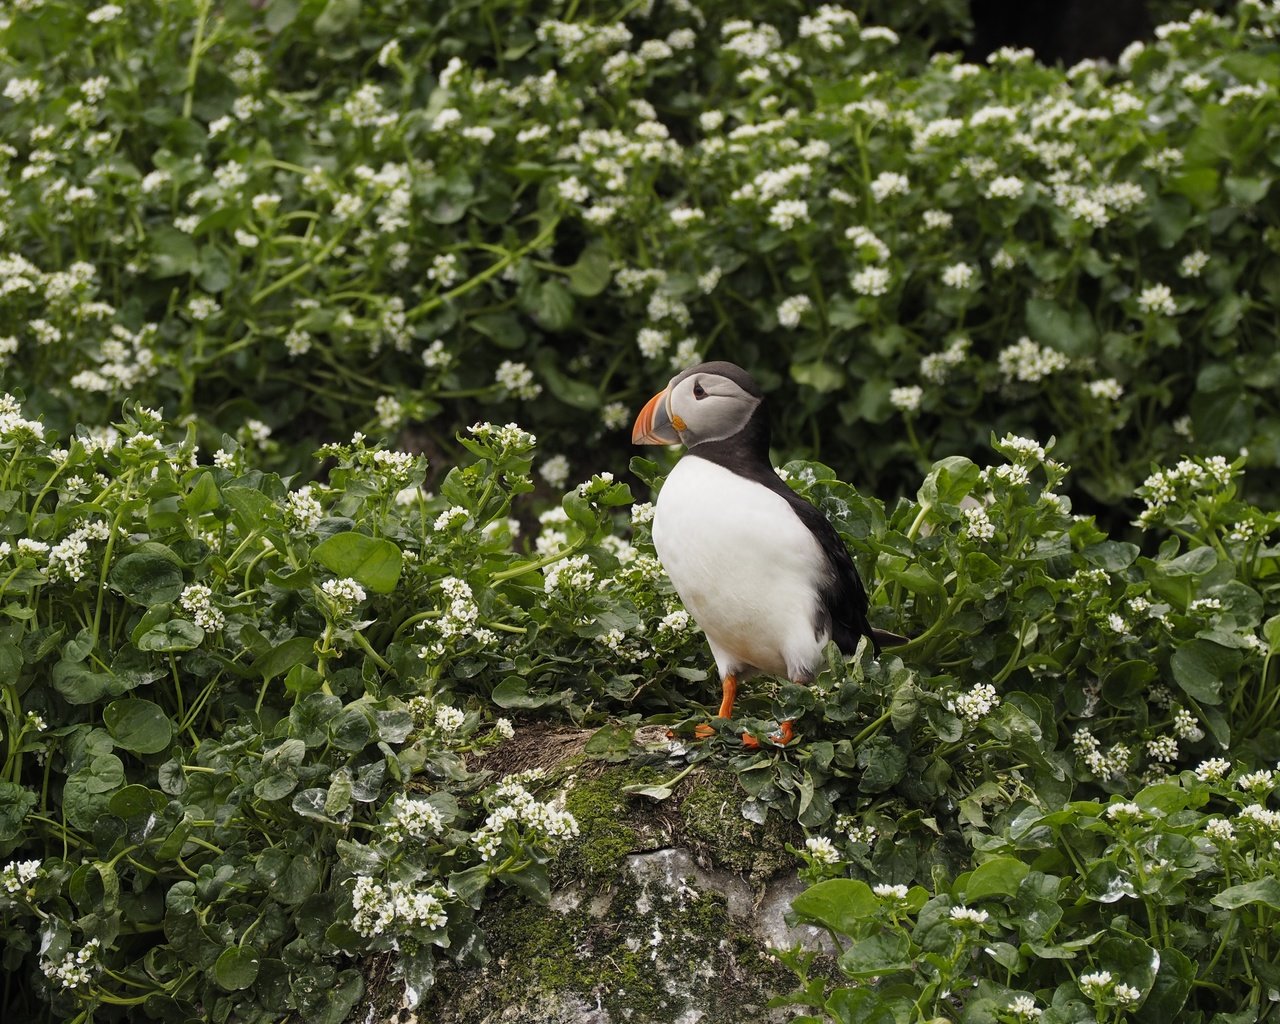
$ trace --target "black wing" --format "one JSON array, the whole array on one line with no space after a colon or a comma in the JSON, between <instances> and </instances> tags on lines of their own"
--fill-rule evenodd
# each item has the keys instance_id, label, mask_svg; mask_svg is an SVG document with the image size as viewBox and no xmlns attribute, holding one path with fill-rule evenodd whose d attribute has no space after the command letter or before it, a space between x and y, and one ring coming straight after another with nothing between
<instances>
[{"instance_id":1,"label":"black wing","mask_svg":"<svg viewBox=\"0 0 1280 1024\"><path fill-rule=\"evenodd\" d=\"M779 481L791 507L817 540L823 552L829 572L821 587L822 606L829 617L832 638L844 654L854 654L861 636L868 636L878 654L880 646L868 621L869 600L866 590L849 553L836 529L822 512Z\"/></svg>"}]
</instances>

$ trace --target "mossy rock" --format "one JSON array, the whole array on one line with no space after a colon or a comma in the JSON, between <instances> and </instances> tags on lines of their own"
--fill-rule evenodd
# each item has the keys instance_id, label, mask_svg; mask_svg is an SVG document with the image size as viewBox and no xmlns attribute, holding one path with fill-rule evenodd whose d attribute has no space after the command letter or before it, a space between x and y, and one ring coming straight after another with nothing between
<instances>
[{"instance_id":1,"label":"mossy rock","mask_svg":"<svg viewBox=\"0 0 1280 1024\"><path fill-rule=\"evenodd\" d=\"M550 766L547 792L562 790L581 833L553 862L551 905L540 907L513 890L494 895L478 917L490 958L484 967L465 969L442 963L429 997L412 1013L396 1010L401 996L392 971L369 985L376 1012L357 1011L357 1020L470 1024L725 1024L749 1019L765 1023L787 1019L785 1011L767 1009L770 998L791 988L795 978L774 959L769 946L817 939L812 929L787 929L782 914L802 887L785 844L801 842L795 825L776 818L761 826L741 817L744 795L731 772L707 764L682 781L668 800L658 802L625 794L628 784L653 785L673 772L627 762L609 764L587 759L560 729L555 741L564 759ZM495 757L495 768L507 771L504 759Z\"/></svg>"}]
</instances>

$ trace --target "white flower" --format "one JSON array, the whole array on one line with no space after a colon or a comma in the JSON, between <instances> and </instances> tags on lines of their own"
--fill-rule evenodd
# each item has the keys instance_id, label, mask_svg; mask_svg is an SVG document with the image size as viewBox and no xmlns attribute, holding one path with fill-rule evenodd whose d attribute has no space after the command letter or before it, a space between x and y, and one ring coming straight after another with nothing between
<instances>
[{"instance_id":1,"label":"white flower","mask_svg":"<svg viewBox=\"0 0 1280 1024\"><path fill-rule=\"evenodd\" d=\"M770 211L768 219L769 223L784 231L788 231L798 223L807 222L809 218L808 205L806 201L797 199L782 199L773 205Z\"/></svg>"},{"instance_id":2,"label":"white flower","mask_svg":"<svg viewBox=\"0 0 1280 1024\"><path fill-rule=\"evenodd\" d=\"M947 701L947 707L961 717L971 722L975 723L987 715L1000 704L994 685L982 683L976 685L970 690Z\"/></svg>"},{"instance_id":3,"label":"white flower","mask_svg":"<svg viewBox=\"0 0 1280 1024\"><path fill-rule=\"evenodd\" d=\"M41 860L27 860L25 861L14 861L7 864L0 871L0 889L12 895L21 891L39 876Z\"/></svg>"},{"instance_id":4,"label":"white flower","mask_svg":"<svg viewBox=\"0 0 1280 1024\"><path fill-rule=\"evenodd\" d=\"M1209 255L1201 250L1196 250L1183 257L1180 262L1178 271L1181 276L1189 278L1198 278L1209 262Z\"/></svg>"},{"instance_id":5,"label":"white flower","mask_svg":"<svg viewBox=\"0 0 1280 1024\"><path fill-rule=\"evenodd\" d=\"M908 887L903 884L899 884L879 883L872 887L873 894L880 899L899 901L905 900L908 894Z\"/></svg>"},{"instance_id":6,"label":"white flower","mask_svg":"<svg viewBox=\"0 0 1280 1024\"><path fill-rule=\"evenodd\" d=\"M497 734L504 739L510 739L514 737L515 733L515 729L511 722L506 717L496 719L494 723L494 729Z\"/></svg>"},{"instance_id":7,"label":"white flower","mask_svg":"<svg viewBox=\"0 0 1280 1024\"><path fill-rule=\"evenodd\" d=\"M542 386L535 381L533 372L525 363L504 360L499 366L495 374L496 383L507 390L514 397L521 399L534 399L542 392Z\"/></svg>"},{"instance_id":8,"label":"white flower","mask_svg":"<svg viewBox=\"0 0 1280 1024\"><path fill-rule=\"evenodd\" d=\"M1102 970L1095 972L1083 974L1078 979L1080 990L1088 996L1101 995L1112 982L1112 974L1108 971Z\"/></svg>"},{"instance_id":9,"label":"white flower","mask_svg":"<svg viewBox=\"0 0 1280 1024\"><path fill-rule=\"evenodd\" d=\"M1263 769L1241 775L1235 780L1238 787L1242 790L1248 792L1254 792L1257 796L1267 792L1275 785L1275 779L1272 771Z\"/></svg>"},{"instance_id":10,"label":"white flower","mask_svg":"<svg viewBox=\"0 0 1280 1024\"><path fill-rule=\"evenodd\" d=\"M808 837L805 841L806 850L811 857L819 863L832 864L838 863L840 859L838 851L828 837L819 836L817 837Z\"/></svg>"},{"instance_id":11,"label":"white flower","mask_svg":"<svg viewBox=\"0 0 1280 1024\"><path fill-rule=\"evenodd\" d=\"M670 344L670 336L667 332L651 327L640 328L636 339L637 345L643 355L647 358L653 359L662 353Z\"/></svg>"},{"instance_id":12,"label":"white flower","mask_svg":"<svg viewBox=\"0 0 1280 1024\"><path fill-rule=\"evenodd\" d=\"M1113 990L1113 995L1116 1000L1118 1005L1129 1005L1137 1002L1141 997L1142 993L1138 988L1122 983L1118 983Z\"/></svg>"},{"instance_id":13,"label":"white flower","mask_svg":"<svg viewBox=\"0 0 1280 1024\"><path fill-rule=\"evenodd\" d=\"M466 522L470 514L463 506L451 506L440 513L434 521L433 528L438 532L446 531L457 525Z\"/></svg>"},{"instance_id":14,"label":"white flower","mask_svg":"<svg viewBox=\"0 0 1280 1024\"><path fill-rule=\"evenodd\" d=\"M114 20L124 13L123 8L118 5L111 3L107 3L102 5L91 11L86 16L86 20L94 24L106 23Z\"/></svg>"},{"instance_id":15,"label":"white flower","mask_svg":"<svg viewBox=\"0 0 1280 1024\"><path fill-rule=\"evenodd\" d=\"M1229 844L1235 839L1235 828L1230 821L1222 818L1211 818L1204 823L1205 835L1212 841L1223 844Z\"/></svg>"},{"instance_id":16,"label":"white flower","mask_svg":"<svg viewBox=\"0 0 1280 1024\"><path fill-rule=\"evenodd\" d=\"M1141 807L1133 802L1119 802L1108 805L1104 812L1107 818L1113 821L1134 821L1142 819L1145 815Z\"/></svg>"},{"instance_id":17,"label":"white flower","mask_svg":"<svg viewBox=\"0 0 1280 1024\"><path fill-rule=\"evenodd\" d=\"M581 204L585 204L590 198L590 191L575 177L571 176L557 183L557 193L565 200Z\"/></svg>"},{"instance_id":18,"label":"white flower","mask_svg":"<svg viewBox=\"0 0 1280 1024\"><path fill-rule=\"evenodd\" d=\"M1013 345L1002 350L998 356L998 365L1006 379L1027 382L1038 382L1054 373L1066 368L1068 364L1067 357L1055 349L1040 345L1025 335Z\"/></svg>"},{"instance_id":19,"label":"white flower","mask_svg":"<svg viewBox=\"0 0 1280 1024\"><path fill-rule=\"evenodd\" d=\"M853 290L859 294L872 297L884 295L888 290L891 278L888 268L873 266L861 269L850 277L850 284Z\"/></svg>"},{"instance_id":20,"label":"white flower","mask_svg":"<svg viewBox=\"0 0 1280 1024\"><path fill-rule=\"evenodd\" d=\"M386 824L386 836L393 841L402 841L408 839L420 839L439 834L444 829L444 820L440 811L426 800L412 799L402 794L397 794L393 800L391 807L391 813Z\"/></svg>"},{"instance_id":21,"label":"white flower","mask_svg":"<svg viewBox=\"0 0 1280 1024\"><path fill-rule=\"evenodd\" d=\"M1201 762L1194 771L1196 775L1201 781L1210 782L1222 781L1231 770L1232 766L1229 760L1222 758L1212 758Z\"/></svg>"},{"instance_id":22,"label":"white flower","mask_svg":"<svg viewBox=\"0 0 1280 1024\"><path fill-rule=\"evenodd\" d=\"M976 269L971 265L963 262L959 262L944 268L941 279L944 285L951 288L962 289L970 287L976 275Z\"/></svg>"},{"instance_id":23,"label":"white flower","mask_svg":"<svg viewBox=\"0 0 1280 1024\"><path fill-rule=\"evenodd\" d=\"M463 726L466 717L464 712L451 706L446 706L437 707L434 717L434 723L437 729L446 734L452 734L456 732Z\"/></svg>"},{"instance_id":24,"label":"white flower","mask_svg":"<svg viewBox=\"0 0 1280 1024\"><path fill-rule=\"evenodd\" d=\"M1114 377L1104 378L1088 382L1085 387L1093 398L1105 399L1115 401L1122 397L1124 391L1123 386Z\"/></svg>"},{"instance_id":25,"label":"white flower","mask_svg":"<svg viewBox=\"0 0 1280 1024\"><path fill-rule=\"evenodd\" d=\"M987 186L986 195L991 198L1000 198L1015 199L1021 196L1025 189L1025 185L1021 179L1013 176L1001 176L993 179Z\"/></svg>"},{"instance_id":26,"label":"white flower","mask_svg":"<svg viewBox=\"0 0 1280 1024\"><path fill-rule=\"evenodd\" d=\"M569 461L564 454L556 454L545 460L538 469L539 475L554 489L563 489L567 481L570 469Z\"/></svg>"},{"instance_id":27,"label":"white flower","mask_svg":"<svg viewBox=\"0 0 1280 1024\"><path fill-rule=\"evenodd\" d=\"M795 295L784 299L779 305L776 312L779 323L784 328L793 329L798 326L804 313L812 308L812 300L806 295Z\"/></svg>"},{"instance_id":28,"label":"white flower","mask_svg":"<svg viewBox=\"0 0 1280 1024\"><path fill-rule=\"evenodd\" d=\"M660 620L657 627L659 631L667 631L675 633L680 633L685 631L689 628L690 620L689 612L679 609L668 614Z\"/></svg>"},{"instance_id":29,"label":"white flower","mask_svg":"<svg viewBox=\"0 0 1280 1024\"><path fill-rule=\"evenodd\" d=\"M962 512L966 525L966 534L972 539L980 541L989 541L995 536L995 526L990 520L985 510L979 507L965 507Z\"/></svg>"},{"instance_id":30,"label":"white flower","mask_svg":"<svg viewBox=\"0 0 1280 1024\"><path fill-rule=\"evenodd\" d=\"M208 586L201 584L192 584L184 588L179 598L180 605L191 614L196 625L208 632L215 632L225 626L225 615L212 603L212 591Z\"/></svg>"},{"instance_id":31,"label":"white flower","mask_svg":"<svg viewBox=\"0 0 1280 1024\"><path fill-rule=\"evenodd\" d=\"M949 375L952 368L961 364L965 361L971 343L969 339L961 337L953 339L945 350L928 354L922 357L920 364L921 375L927 380L936 384L943 383Z\"/></svg>"},{"instance_id":32,"label":"white flower","mask_svg":"<svg viewBox=\"0 0 1280 1024\"><path fill-rule=\"evenodd\" d=\"M347 577L327 580L321 584L321 589L330 599L336 608L338 614L345 615L366 598L366 594L363 588L355 579Z\"/></svg>"},{"instance_id":33,"label":"white flower","mask_svg":"<svg viewBox=\"0 0 1280 1024\"><path fill-rule=\"evenodd\" d=\"M43 960L39 964L42 972L48 979L55 982L64 990L73 990L83 988L90 984L94 973L93 962L97 955L100 943L97 938L89 940L80 950L68 950L61 961Z\"/></svg>"},{"instance_id":34,"label":"white flower","mask_svg":"<svg viewBox=\"0 0 1280 1024\"><path fill-rule=\"evenodd\" d=\"M909 179L901 173L885 171L878 175L870 184L870 190L875 201L879 203L892 196L908 194L910 187Z\"/></svg>"},{"instance_id":35,"label":"white flower","mask_svg":"<svg viewBox=\"0 0 1280 1024\"><path fill-rule=\"evenodd\" d=\"M923 212L922 217L925 227L931 230L946 230L951 228L955 222L952 214L942 210L930 209Z\"/></svg>"},{"instance_id":36,"label":"white flower","mask_svg":"<svg viewBox=\"0 0 1280 1024\"><path fill-rule=\"evenodd\" d=\"M961 905L950 908L949 917L952 922L964 925L985 923L989 918L989 913L984 910L978 910Z\"/></svg>"},{"instance_id":37,"label":"white flower","mask_svg":"<svg viewBox=\"0 0 1280 1024\"><path fill-rule=\"evenodd\" d=\"M307 485L287 495L285 499L285 521L294 529L305 531L313 529L323 516L323 508L315 496L311 485Z\"/></svg>"},{"instance_id":38,"label":"white flower","mask_svg":"<svg viewBox=\"0 0 1280 1024\"><path fill-rule=\"evenodd\" d=\"M1042 1015L1043 1011L1037 1007L1033 998L1025 995L1020 995L1013 998L1007 1005L1007 1010L1017 1017L1021 1021L1038 1020Z\"/></svg>"},{"instance_id":39,"label":"white flower","mask_svg":"<svg viewBox=\"0 0 1280 1024\"><path fill-rule=\"evenodd\" d=\"M1144 313L1171 316L1177 313L1177 307L1170 288L1163 284L1157 284L1144 288L1137 300L1139 307Z\"/></svg>"},{"instance_id":40,"label":"white flower","mask_svg":"<svg viewBox=\"0 0 1280 1024\"><path fill-rule=\"evenodd\" d=\"M890 402L896 409L906 412L913 412L919 409L924 393L920 386L913 385L892 388L889 397Z\"/></svg>"}]
</instances>

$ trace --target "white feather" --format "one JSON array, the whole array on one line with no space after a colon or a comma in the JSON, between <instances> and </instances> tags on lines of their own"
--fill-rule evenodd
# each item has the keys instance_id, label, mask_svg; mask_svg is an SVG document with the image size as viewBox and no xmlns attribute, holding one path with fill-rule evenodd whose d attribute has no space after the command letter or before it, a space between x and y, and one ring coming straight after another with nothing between
<instances>
[{"instance_id":1,"label":"white feather","mask_svg":"<svg viewBox=\"0 0 1280 1024\"><path fill-rule=\"evenodd\" d=\"M754 670L800 681L810 679L817 669L830 636L829 627L817 633L819 589L826 567L821 546L781 495L707 460L687 454L669 475L658 497L652 533L658 556L688 611L706 634L722 676L731 671L747 677Z\"/></svg>"}]
</instances>

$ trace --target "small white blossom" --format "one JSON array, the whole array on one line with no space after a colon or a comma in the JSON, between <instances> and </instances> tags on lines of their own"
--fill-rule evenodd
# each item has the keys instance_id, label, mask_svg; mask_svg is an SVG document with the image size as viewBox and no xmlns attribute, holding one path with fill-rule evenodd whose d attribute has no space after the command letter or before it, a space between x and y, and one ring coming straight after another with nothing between
<instances>
[{"instance_id":1,"label":"small white blossom","mask_svg":"<svg viewBox=\"0 0 1280 1024\"><path fill-rule=\"evenodd\" d=\"M806 838L805 842L806 850L811 857L819 863L828 864L838 863L840 859L839 853L829 838L822 836Z\"/></svg>"},{"instance_id":2,"label":"small white blossom","mask_svg":"<svg viewBox=\"0 0 1280 1024\"><path fill-rule=\"evenodd\" d=\"M900 411L909 412L914 412L919 409L924 393L920 386L912 385L892 388L889 397L890 404Z\"/></svg>"},{"instance_id":3,"label":"small white blossom","mask_svg":"<svg viewBox=\"0 0 1280 1024\"><path fill-rule=\"evenodd\" d=\"M348 577L325 580L321 585L321 589L334 605L339 615L345 615L366 599L366 593L361 585L354 579Z\"/></svg>"},{"instance_id":4,"label":"small white blossom","mask_svg":"<svg viewBox=\"0 0 1280 1024\"><path fill-rule=\"evenodd\" d=\"M1137 300L1139 308L1145 313L1167 316L1175 315L1178 310L1171 290L1166 284L1155 284L1143 289Z\"/></svg>"},{"instance_id":5,"label":"small white blossom","mask_svg":"<svg viewBox=\"0 0 1280 1024\"><path fill-rule=\"evenodd\" d=\"M795 295L784 299L779 305L776 312L779 324L784 328L793 329L798 326L804 313L812 308L812 300L806 295Z\"/></svg>"}]
</instances>

